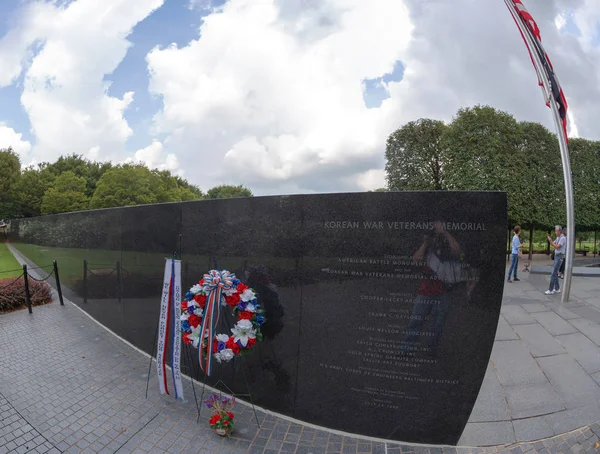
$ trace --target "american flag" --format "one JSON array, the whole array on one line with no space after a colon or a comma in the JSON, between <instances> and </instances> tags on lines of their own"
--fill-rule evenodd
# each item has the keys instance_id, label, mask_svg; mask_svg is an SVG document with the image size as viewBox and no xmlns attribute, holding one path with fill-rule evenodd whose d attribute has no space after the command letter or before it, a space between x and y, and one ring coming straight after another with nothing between
<instances>
[{"instance_id":1,"label":"american flag","mask_svg":"<svg viewBox=\"0 0 600 454\"><path fill-rule=\"evenodd\" d=\"M504 0L511 11L515 22L520 19L530 33L531 39L534 45L532 50L520 28L521 34L529 53L534 67L538 76L539 85L543 86L541 75L543 71L546 75L550 83L551 96L553 97L557 104L565 138L568 142L567 129L567 111L568 107L565 96L561 87L550 60L542 45L542 41L539 27L531 15L524 6L521 0ZM532 53L535 52L542 64L541 68L538 67ZM511 4L516 13L516 17L511 8ZM545 104L550 107L549 99Z\"/></svg>"}]
</instances>

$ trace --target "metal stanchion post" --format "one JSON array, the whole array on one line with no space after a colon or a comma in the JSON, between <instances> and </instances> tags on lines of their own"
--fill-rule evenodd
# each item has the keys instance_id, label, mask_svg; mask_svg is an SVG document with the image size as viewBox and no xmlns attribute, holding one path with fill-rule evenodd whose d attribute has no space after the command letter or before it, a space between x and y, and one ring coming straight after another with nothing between
<instances>
[{"instance_id":1,"label":"metal stanchion post","mask_svg":"<svg viewBox=\"0 0 600 454\"><path fill-rule=\"evenodd\" d=\"M31 296L29 286L28 275L27 266L25 263L23 266L23 273L25 292L26 299L26 303L28 308L28 312L32 315L32 307Z\"/></svg>"},{"instance_id":2,"label":"metal stanchion post","mask_svg":"<svg viewBox=\"0 0 600 454\"><path fill-rule=\"evenodd\" d=\"M59 300L61 306L64 306L64 304L61 286L58 268L56 260L53 260L53 265L56 283Z\"/></svg>"}]
</instances>

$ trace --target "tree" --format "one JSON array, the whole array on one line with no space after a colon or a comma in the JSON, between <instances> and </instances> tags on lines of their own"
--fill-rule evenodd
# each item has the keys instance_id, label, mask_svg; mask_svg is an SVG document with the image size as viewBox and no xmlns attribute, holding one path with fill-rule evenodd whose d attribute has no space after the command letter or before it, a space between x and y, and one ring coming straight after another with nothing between
<instances>
[{"instance_id":1,"label":"tree","mask_svg":"<svg viewBox=\"0 0 600 454\"><path fill-rule=\"evenodd\" d=\"M172 175L169 171L165 170L161 171L153 170L152 173L155 182L157 193L157 199L160 202L176 202L202 199L204 196L200 189L177 176Z\"/></svg>"},{"instance_id":2,"label":"tree","mask_svg":"<svg viewBox=\"0 0 600 454\"><path fill-rule=\"evenodd\" d=\"M574 192L576 228L596 228L600 226L600 142L577 138L569 139L569 149L571 157L571 161ZM554 160L556 166L560 165L560 155L557 153ZM564 189L561 194L564 208ZM562 184L562 171L560 171L560 181ZM561 184L561 189L565 186Z\"/></svg>"},{"instance_id":3,"label":"tree","mask_svg":"<svg viewBox=\"0 0 600 454\"><path fill-rule=\"evenodd\" d=\"M13 187L13 191L16 198L20 204L21 215L27 217L34 216L38 216L42 214L41 208L44 195L49 188L53 186L55 178L51 173L44 169L40 170L32 168L27 168L22 171L20 178Z\"/></svg>"},{"instance_id":4,"label":"tree","mask_svg":"<svg viewBox=\"0 0 600 454\"><path fill-rule=\"evenodd\" d=\"M519 222L527 216L527 204L523 196L527 182L527 171L523 152L520 146L523 139L523 131L516 119L511 115L488 106L476 106L472 108L460 108L444 137L444 142L447 149L448 163L445 168L447 188L454 190L494 190L505 191L508 195L509 219L513 222Z\"/></svg>"},{"instance_id":5,"label":"tree","mask_svg":"<svg viewBox=\"0 0 600 454\"><path fill-rule=\"evenodd\" d=\"M17 182L20 175L20 169L21 167L18 155L10 147L7 149L0 149L0 195L6 196L10 191L12 186Z\"/></svg>"},{"instance_id":6,"label":"tree","mask_svg":"<svg viewBox=\"0 0 600 454\"><path fill-rule=\"evenodd\" d=\"M150 170L142 164L127 164L114 167L104 173L98 182L96 190L89 205L93 209L156 203L175 202L202 199L203 195L200 189L177 176L173 176L169 171Z\"/></svg>"},{"instance_id":7,"label":"tree","mask_svg":"<svg viewBox=\"0 0 600 454\"><path fill-rule=\"evenodd\" d=\"M81 155L60 156L54 163L43 163L40 167L46 170L56 177L67 171L73 172L76 176L84 178L86 186L86 195L91 198L95 191L97 183L103 174L113 166L110 162L101 163L88 160Z\"/></svg>"},{"instance_id":8,"label":"tree","mask_svg":"<svg viewBox=\"0 0 600 454\"><path fill-rule=\"evenodd\" d=\"M442 121L427 119L421 119L408 123L397 130L389 136L386 146L386 178L389 189L408 190L440 190L445 189L445 169L447 162L446 148L442 139L447 127Z\"/></svg>"},{"instance_id":9,"label":"tree","mask_svg":"<svg viewBox=\"0 0 600 454\"><path fill-rule=\"evenodd\" d=\"M18 182L20 175L20 161L18 156L10 147L7 149L0 149L0 219L5 218L9 219L20 216L20 207L18 201L15 196L14 186Z\"/></svg>"},{"instance_id":10,"label":"tree","mask_svg":"<svg viewBox=\"0 0 600 454\"><path fill-rule=\"evenodd\" d=\"M253 196L251 190L247 188L242 185L235 186L231 185L220 185L213 188L207 191L207 198L210 199L237 198L235 197L249 197Z\"/></svg>"},{"instance_id":11,"label":"tree","mask_svg":"<svg viewBox=\"0 0 600 454\"><path fill-rule=\"evenodd\" d=\"M138 164L134 165L130 164L126 164L121 166L115 167L105 172L99 180L95 191L90 203L90 208L94 209L145 204L158 203L160 198L156 195L160 191L153 184L153 175L151 171L143 165Z\"/></svg>"},{"instance_id":12,"label":"tree","mask_svg":"<svg viewBox=\"0 0 600 454\"><path fill-rule=\"evenodd\" d=\"M522 196L526 209L522 219L514 219L514 222L531 224L546 227L563 221L565 210L564 183L560 161L560 153L557 136L540 124L531 122L520 122L523 134L519 148L523 155L524 170L528 173L524 177L527 183L523 189Z\"/></svg>"},{"instance_id":13,"label":"tree","mask_svg":"<svg viewBox=\"0 0 600 454\"><path fill-rule=\"evenodd\" d=\"M41 210L42 214L51 214L78 211L88 209L89 205L89 200L85 193L86 187L85 179L77 176L72 171L66 171L56 178L52 187L47 190L42 199Z\"/></svg>"}]
</instances>

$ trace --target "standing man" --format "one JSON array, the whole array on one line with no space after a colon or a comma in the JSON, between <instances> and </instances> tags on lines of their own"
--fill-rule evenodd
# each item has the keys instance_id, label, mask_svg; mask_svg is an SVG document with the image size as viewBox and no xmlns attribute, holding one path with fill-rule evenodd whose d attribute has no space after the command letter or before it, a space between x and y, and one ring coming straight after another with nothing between
<instances>
[{"instance_id":1,"label":"standing man","mask_svg":"<svg viewBox=\"0 0 600 454\"><path fill-rule=\"evenodd\" d=\"M566 237L563 235L561 226L557 225L555 228L556 238L553 242L550 235L547 236L548 240L555 251L554 263L550 281L549 289L544 294L549 295L560 294L559 281L558 272L565 255L566 245Z\"/></svg>"},{"instance_id":2,"label":"standing man","mask_svg":"<svg viewBox=\"0 0 600 454\"><path fill-rule=\"evenodd\" d=\"M563 229L563 234L565 237L565 254L560 267L558 274L559 278L562 279L564 278L564 273L566 261L566 254L568 246L568 242L566 240L567 235L568 235L567 229L565 226Z\"/></svg>"},{"instance_id":3,"label":"standing man","mask_svg":"<svg viewBox=\"0 0 600 454\"><path fill-rule=\"evenodd\" d=\"M512 283L513 281L521 281L517 277L518 259L520 250L525 244L521 244L519 236L520 236L521 229L518 225L514 227L514 235L512 241L512 249L511 253L512 259L512 263L508 275L507 282ZM511 281L511 274L514 274L514 279Z\"/></svg>"}]
</instances>

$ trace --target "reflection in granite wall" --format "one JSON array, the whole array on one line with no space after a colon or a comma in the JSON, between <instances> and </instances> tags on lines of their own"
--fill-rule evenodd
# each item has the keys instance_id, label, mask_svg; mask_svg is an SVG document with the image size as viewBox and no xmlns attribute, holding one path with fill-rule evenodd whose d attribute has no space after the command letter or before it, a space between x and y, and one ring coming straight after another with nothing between
<instances>
[{"instance_id":1,"label":"reflection in granite wall","mask_svg":"<svg viewBox=\"0 0 600 454\"><path fill-rule=\"evenodd\" d=\"M165 204L94 211L19 220L11 223L11 242L33 263L44 266L57 258L66 296L109 328L148 353L152 351L157 320L165 257L181 257L183 286L188 289L210 268L229 269L258 292L261 304L266 308L268 321L263 330L266 339L253 354L220 367L208 383L221 379L240 396L250 391L255 404L318 425L371 436L411 442L456 444L473 408L489 359L501 305L504 274L504 249L506 218L506 195L501 193L425 192L375 193L264 197ZM193 351L184 346L183 371L203 380ZM220 330L227 332L233 321L229 315L222 320Z\"/></svg>"}]
</instances>

